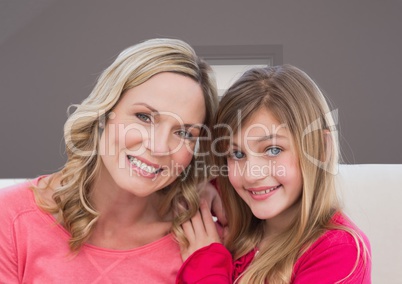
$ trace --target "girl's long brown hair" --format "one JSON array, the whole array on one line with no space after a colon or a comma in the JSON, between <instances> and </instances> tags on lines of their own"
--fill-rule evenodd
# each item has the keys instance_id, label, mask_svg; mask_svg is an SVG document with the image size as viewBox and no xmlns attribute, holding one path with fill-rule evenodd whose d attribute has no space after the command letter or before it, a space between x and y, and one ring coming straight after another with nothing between
<instances>
[{"instance_id":1,"label":"girl's long brown hair","mask_svg":"<svg viewBox=\"0 0 402 284\"><path fill-rule=\"evenodd\" d=\"M320 236L327 230L336 228L347 231L354 237L358 250L362 239L355 231L332 223L331 218L340 208L335 189L334 178L338 163L338 149L336 125L326 100L317 86L307 74L292 65L257 68L248 71L230 87L221 101L217 114L213 137L218 140L216 144L216 163L221 169L226 167L226 153L229 141L221 138L235 134L240 126L248 121L256 111L263 108L272 113L281 124L285 124L292 137L303 179L301 200L297 216L288 229L277 236L266 247L262 248L249 267L240 278L239 283L290 283L294 264L303 252ZM229 224L229 233L224 243L236 259L254 249L264 236L263 220L255 218L250 209L232 187L224 173L217 178Z\"/></svg>"}]
</instances>

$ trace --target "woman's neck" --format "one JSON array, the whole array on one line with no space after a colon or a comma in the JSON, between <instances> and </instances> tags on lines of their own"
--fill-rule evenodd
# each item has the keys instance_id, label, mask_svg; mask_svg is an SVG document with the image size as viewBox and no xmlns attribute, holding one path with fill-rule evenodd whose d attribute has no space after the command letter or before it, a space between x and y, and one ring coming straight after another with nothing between
<instances>
[{"instance_id":1,"label":"woman's neck","mask_svg":"<svg viewBox=\"0 0 402 284\"><path fill-rule=\"evenodd\" d=\"M172 216L169 214L161 217L158 213L158 209L163 196L157 193L155 193L147 197L138 197L122 189L118 188L115 184L108 182L103 179L96 179L91 189L90 199L91 205L99 214L88 243L99 247L120 250L125 250L139 247L157 240L166 235L170 232ZM43 201L50 205L56 204L52 197L54 190L60 186L61 178L60 172L42 179L38 182L39 193ZM58 218L57 213L53 217Z\"/></svg>"},{"instance_id":2,"label":"woman's neck","mask_svg":"<svg viewBox=\"0 0 402 284\"><path fill-rule=\"evenodd\" d=\"M171 215L161 216L158 211L162 196L157 192L145 197L138 197L127 191L118 187L115 183L106 181L103 179L97 179L94 183L91 192L91 202L95 209L99 214L98 219L89 243L102 247L117 249L125 249L134 248L157 240L169 233L171 226Z\"/></svg>"}]
</instances>

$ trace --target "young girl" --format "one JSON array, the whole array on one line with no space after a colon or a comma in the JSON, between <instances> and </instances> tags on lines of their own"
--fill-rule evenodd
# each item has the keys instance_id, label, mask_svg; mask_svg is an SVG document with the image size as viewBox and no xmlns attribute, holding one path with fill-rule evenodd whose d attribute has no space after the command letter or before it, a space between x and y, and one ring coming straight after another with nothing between
<instances>
[{"instance_id":1,"label":"young girl","mask_svg":"<svg viewBox=\"0 0 402 284\"><path fill-rule=\"evenodd\" d=\"M173 283L182 262L178 243L185 243L186 239L180 225L198 211L198 198L196 188L205 176L197 175L195 166L208 164L208 157L193 154L198 137L206 136L206 128L211 126L217 106L216 88L210 67L195 54L193 49L186 43L176 39L152 39L125 49L101 75L93 91L76 109L66 122L64 130L68 160L60 171L47 176L41 176L27 182L0 190L0 283ZM199 150L203 151L206 140L201 140Z\"/></svg>"},{"instance_id":2,"label":"young girl","mask_svg":"<svg viewBox=\"0 0 402 284\"><path fill-rule=\"evenodd\" d=\"M221 244L207 207L203 205L200 213L182 225L191 245L182 251L183 260L195 251L185 262L177 278L177 283L321 283L370 283L371 262L369 240L343 213L338 202L334 182L338 160L337 138L334 119L322 93L310 77L296 67L285 65L273 67L252 69L244 74L227 92L220 103L214 129L215 146L214 150L221 173L217 180L226 212L229 226L224 242L227 250Z\"/></svg>"}]
</instances>

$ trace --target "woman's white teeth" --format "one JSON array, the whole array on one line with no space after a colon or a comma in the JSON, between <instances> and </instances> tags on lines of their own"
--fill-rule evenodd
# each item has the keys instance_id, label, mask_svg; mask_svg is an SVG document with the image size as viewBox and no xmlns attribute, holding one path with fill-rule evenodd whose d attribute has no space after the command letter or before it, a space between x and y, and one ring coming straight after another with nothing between
<instances>
[{"instance_id":1,"label":"woman's white teeth","mask_svg":"<svg viewBox=\"0 0 402 284\"><path fill-rule=\"evenodd\" d=\"M263 191L251 191L253 195L261 195L266 194L278 188L280 186L275 186L277 187L274 187L270 189Z\"/></svg>"},{"instance_id":2,"label":"woman's white teeth","mask_svg":"<svg viewBox=\"0 0 402 284\"><path fill-rule=\"evenodd\" d=\"M147 172L150 173L155 173L160 169L157 169L152 166L148 165L137 159L131 156L128 156L131 164L134 165L142 170Z\"/></svg>"}]
</instances>

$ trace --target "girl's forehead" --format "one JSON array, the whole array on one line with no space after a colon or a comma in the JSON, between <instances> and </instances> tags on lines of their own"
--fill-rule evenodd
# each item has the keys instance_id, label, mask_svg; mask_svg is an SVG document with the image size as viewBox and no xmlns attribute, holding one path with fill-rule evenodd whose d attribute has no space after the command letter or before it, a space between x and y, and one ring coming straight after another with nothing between
<instances>
[{"instance_id":1,"label":"girl's forehead","mask_svg":"<svg viewBox=\"0 0 402 284\"><path fill-rule=\"evenodd\" d=\"M252 116L242 123L240 125L236 132L236 135L248 136L252 135L261 136L273 136L282 134L283 136L287 131L287 127L285 123L281 123L275 116L272 112L264 108L261 108L251 115Z\"/></svg>"}]
</instances>

